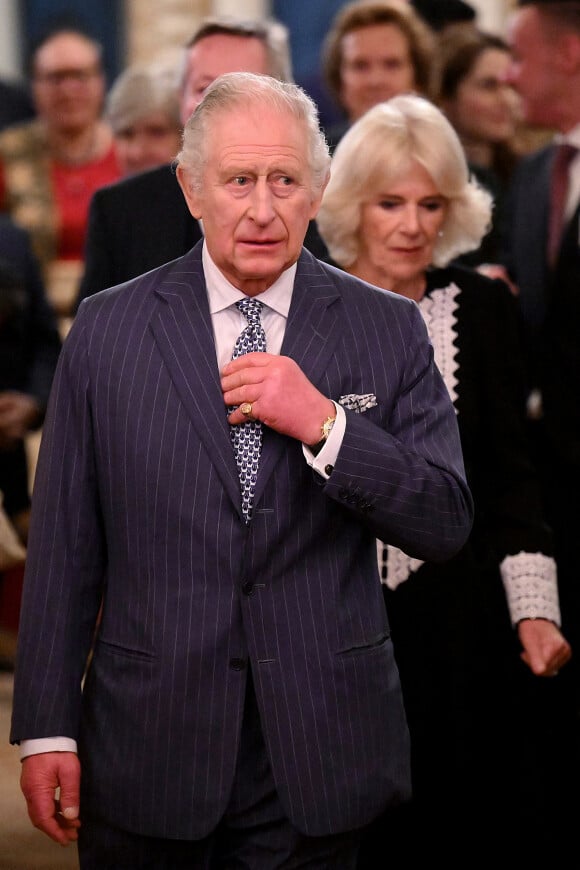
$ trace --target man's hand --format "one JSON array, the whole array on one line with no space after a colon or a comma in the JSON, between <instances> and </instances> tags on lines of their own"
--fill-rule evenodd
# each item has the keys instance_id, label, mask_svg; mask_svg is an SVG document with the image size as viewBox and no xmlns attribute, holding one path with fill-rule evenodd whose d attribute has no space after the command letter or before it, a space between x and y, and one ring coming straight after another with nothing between
<instances>
[{"instance_id":1,"label":"man's hand","mask_svg":"<svg viewBox=\"0 0 580 870\"><path fill-rule=\"evenodd\" d=\"M572 654L570 645L555 624L545 619L523 619L517 626L518 636L523 648L521 657L533 673L539 676L555 676L558 672L569 660Z\"/></svg>"},{"instance_id":2,"label":"man's hand","mask_svg":"<svg viewBox=\"0 0 580 870\"><path fill-rule=\"evenodd\" d=\"M514 296L519 296L519 288L511 279L505 267L500 264L494 264L486 263L477 266L476 270L480 273L490 278L503 280L508 286Z\"/></svg>"},{"instance_id":3,"label":"man's hand","mask_svg":"<svg viewBox=\"0 0 580 870\"><path fill-rule=\"evenodd\" d=\"M27 756L23 761L20 781L21 789L26 799L29 816L34 826L62 845L66 845L78 839L80 790L80 765L77 755L71 752L50 752ZM55 792L57 788L61 789L59 799L56 798Z\"/></svg>"},{"instance_id":4,"label":"man's hand","mask_svg":"<svg viewBox=\"0 0 580 870\"><path fill-rule=\"evenodd\" d=\"M40 412L38 404L32 396L24 393L13 391L2 391L0 395L0 448L6 448L12 446L16 442L24 437L37 420Z\"/></svg>"},{"instance_id":5,"label":"man's hand","mask_svg":"<svg viewBox=\"0 0 580 870\"><path fill-rule=\"evenodd\" d=\"M250 416L243 414L239 407L228 418L232 425L243 423L248 419L259 420L271 428L309 445L316 444L321 438L321 426L325 419L336 414L332 401L321 393L307 378L295 362L288 357L253 351L228 363L223 369L221 382L225 406L238 406L244 403L250 403L252 407Z\"/></svg>"}]
</instances>

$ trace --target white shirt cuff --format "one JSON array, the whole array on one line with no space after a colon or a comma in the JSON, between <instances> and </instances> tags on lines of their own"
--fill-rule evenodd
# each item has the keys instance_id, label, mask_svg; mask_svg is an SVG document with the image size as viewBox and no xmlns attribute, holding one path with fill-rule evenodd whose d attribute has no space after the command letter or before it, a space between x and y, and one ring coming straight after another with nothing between
<instances>
[{"instance_id":1,"label":"white shirt cuff","mask_svg":"<svg viewBox=\"0 0 580 870\"><path fill-rule=\"evenodd\" d=\"M307 463L311 467L319 474L326 479L328 479L335 463L342 443L346 426L346 415L343 407L333 401L336 412L336 419L328 438L316 456L312 452L308 446L303 444L303 453Z\"/></svg>"},{"instance_id":2,"label":"white shirt cuff","mask_svg":"<svg viewBox=\"0 0 580 870\"><path fill-rule=\"evenodd\" d=\"M47 738L29 739L21 741L19 746L20 760L30 755L57 751L77 753L77 744L75 740L65 737L56 737L52 738Z\"/></svg>"}]
</instances>

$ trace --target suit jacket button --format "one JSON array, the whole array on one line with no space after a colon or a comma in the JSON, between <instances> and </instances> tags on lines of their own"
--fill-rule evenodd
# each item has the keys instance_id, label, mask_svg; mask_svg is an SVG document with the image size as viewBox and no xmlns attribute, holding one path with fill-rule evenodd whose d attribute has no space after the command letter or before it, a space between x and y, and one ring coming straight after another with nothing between
<instances>
[{"instance_id":1,"label":"suit jacket button","mask_svg":"<svg viewBox=\"0 0 580 870\"><path fill-rule=\"evenodd\" d=\"M230 666L233 670L240 671L244 670L246 667L246 661L241 658L230 658Z\"/></svg>"},{"instance_id":2,"label":"suit jacket button","mask_svg":"<svg viewBox=\"0 0 580 870\"><path fill-rule=\"evenodd\" d=\"M254 587L252 583L253 582L247 581L242 586L242 591L244 595L250 596L252 595L254 591Z\"/></svg>"}]
</instances>

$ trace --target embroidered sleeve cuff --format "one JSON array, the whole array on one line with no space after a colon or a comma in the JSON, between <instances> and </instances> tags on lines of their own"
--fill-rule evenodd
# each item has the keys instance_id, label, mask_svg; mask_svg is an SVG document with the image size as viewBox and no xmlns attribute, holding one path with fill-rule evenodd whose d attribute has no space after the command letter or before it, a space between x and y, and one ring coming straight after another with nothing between
<instances>
[{"instance_id":1,"label":"embroidered sleeve cuff","mask_svg":"<svg viewBox=\"0 0 580 870\"><path fill-rule=\"evenodd\" d=\"M523 552L505 557L501 563L500 570L505 591L511 621L514 626L524 618L545 618L560 626L561 620L557 582L556 564L553 558L540 553L528 553Z\"/></svg>"}]
</instances>

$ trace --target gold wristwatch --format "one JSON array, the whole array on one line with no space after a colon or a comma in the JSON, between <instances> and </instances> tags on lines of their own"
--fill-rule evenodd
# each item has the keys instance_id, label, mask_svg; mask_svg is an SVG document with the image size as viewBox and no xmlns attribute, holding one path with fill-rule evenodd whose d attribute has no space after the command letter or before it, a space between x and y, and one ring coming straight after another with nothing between
<instances>
[{"instance_id":1,"label":"gold wristwatch","mask_svg":"<svg viewBox=\"0 0 580 870\"><path fill-rule=\"evenodd\" d=\"M336 420L336 416L328 416L321 425L321 439L315 444L309 447L314 455L318 454L326 442L328 438Z\"/></svg>"}]
</instances>

